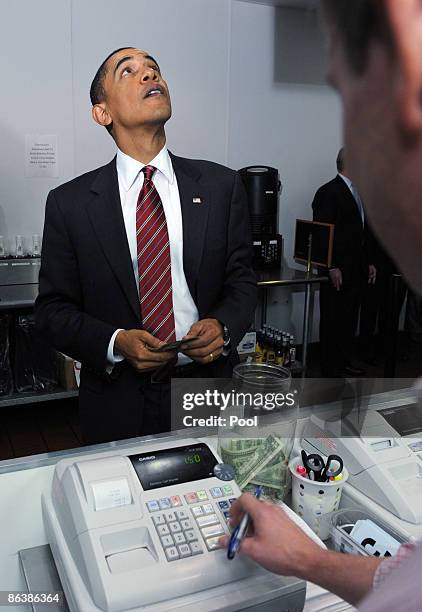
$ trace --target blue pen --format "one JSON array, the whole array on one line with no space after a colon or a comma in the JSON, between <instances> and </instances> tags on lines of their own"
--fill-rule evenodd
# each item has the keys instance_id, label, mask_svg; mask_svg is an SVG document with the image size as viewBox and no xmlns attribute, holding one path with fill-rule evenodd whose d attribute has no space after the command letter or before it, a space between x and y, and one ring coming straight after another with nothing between
<instances>
[{"instance_id":1,"label":"blue pen","mask_svg":"<svg viewBox=\"0 0 422 612\"><path fill-rule=\"evenodd\" d=\"M232 533L228 546L227 555L228 559L234 559L236 553L237 553L240 546L241 542L246 535L251 520L249 514L245 513L241 520L239 524ZM261 495L263 490L263 486L257 486L254 494L257 499L259 499Z\"/></svg>"}]
</instances>

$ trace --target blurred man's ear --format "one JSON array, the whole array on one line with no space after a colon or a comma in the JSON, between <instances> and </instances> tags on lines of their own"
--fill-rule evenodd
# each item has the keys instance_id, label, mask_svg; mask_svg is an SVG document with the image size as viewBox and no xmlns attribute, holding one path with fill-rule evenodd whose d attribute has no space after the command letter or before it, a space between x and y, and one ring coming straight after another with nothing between
<instances>
[{"instance_id":1,"label":"blurred man's ear","mask_svg":"<svg viewBox=\"0 0 422 612\"><path fill-rule=\"evenodd\" d=\"M101 103L93 106L92 109L92 116L94 120L100 125L104 127L112 123L112 119L107 110L105 103Z\"/></svg>"},{"instance_id":2,"label":"blurred man's ear","mask_svg":"<svg viewBox=\"0 0 422 612\"><path fill-rule=\"evenodd\" d=\"M391 31L394 59L397 70L396 76L397 80L396 86L398 101L399 120L402 128L410 136L416 137L419 133L422 137L422 3L418 0L385 0L386 18Z\"/></svg>"}]
</instances>

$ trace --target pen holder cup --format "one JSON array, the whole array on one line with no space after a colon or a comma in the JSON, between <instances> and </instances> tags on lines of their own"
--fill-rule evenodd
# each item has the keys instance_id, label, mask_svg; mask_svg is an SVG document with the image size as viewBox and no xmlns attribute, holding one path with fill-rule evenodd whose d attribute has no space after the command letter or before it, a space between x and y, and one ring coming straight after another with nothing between
<instances>
[{"instance_id":1,"label":"pen holder cup","mask_svg":"<svg viewBox=\"0 0 422 612\"><path fill-rule=\"evenodd\" d=\"M332 513L338 509L343 487L349 476L347 469L344 466L342 474L342 480L337 481L321 482L311 480L298 474L296 468L303 463L300 457L296 457L289 463L289 467L292 478L292 508L323 541L330 537L330 524L329 519Z\"/></svg>"}]
</instances>

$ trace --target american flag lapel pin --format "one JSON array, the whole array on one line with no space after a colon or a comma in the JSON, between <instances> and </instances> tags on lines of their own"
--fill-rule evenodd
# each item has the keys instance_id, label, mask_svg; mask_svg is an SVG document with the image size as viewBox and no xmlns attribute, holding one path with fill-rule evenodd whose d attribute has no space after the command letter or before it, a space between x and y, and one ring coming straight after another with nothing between
<instances>
[{"instance_id":1,"label":"american flag lapel pin","mask_svg":"<svg viewBox=\"0 0 422 612\"><path fill-rule=\"evenodd\" d=\"M193 196L192 202L194 203L192 204L202 204L203 202L202 197L198 196Z\"/></svg>"}]
</instances>

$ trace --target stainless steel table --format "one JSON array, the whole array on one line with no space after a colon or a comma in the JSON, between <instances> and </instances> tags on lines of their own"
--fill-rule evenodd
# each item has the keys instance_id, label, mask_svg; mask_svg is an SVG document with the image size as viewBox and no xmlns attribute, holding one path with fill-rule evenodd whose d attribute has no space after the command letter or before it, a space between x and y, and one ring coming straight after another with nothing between
<instances>
[{"instance_id":1,"label":"stainless steel table","mask_svg":"<svg viewBox=\"0 0 422 612\"><path fill-rule=\"evenodd\" d=\"M275 268L257 271L258 281L258 286L261 290L261 328L266 321L268 302L268 290L273 287L284 287L296 285L305 285L305 296L303 322L302 347L302 376L306 375L309 340L311 328L310 321L311 304L313 304L313 290L314 285L329 281L329 276L321 276L311 271L310 273L303 270L294 269L282 264L279 269Z\"/></svg>"}]
</instances>

